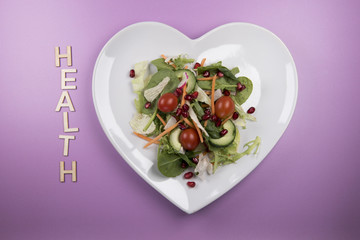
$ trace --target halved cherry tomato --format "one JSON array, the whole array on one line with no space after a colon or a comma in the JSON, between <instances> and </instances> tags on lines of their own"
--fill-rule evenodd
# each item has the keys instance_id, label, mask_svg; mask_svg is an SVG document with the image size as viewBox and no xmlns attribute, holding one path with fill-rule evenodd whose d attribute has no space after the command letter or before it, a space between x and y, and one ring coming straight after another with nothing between
<instances>
[{"instance_id":1,"label":"halved cherry tomato","mask_svg":"<svg viewBox=\"0 0 360 240\"><path fill-rule=\"evenodd\" d=\"M198 134L196 130L192 128L188 128L188 129L183 130L180 135L180 139L179 139L181 144L185 150L193 151L198 145L200 141Z\"/></svg>"},{"instance_id":2,"label":"halved cherry tomato","mask_svg":"<svg viewBox=\"0 0 360 240\"><path fill-rule=\"evenodd\" d=\"M218 118L224 119L230 116L235 110L235 105L233 101L230 96L222 96L216 101L215 106L215 113Z\"/></svg>"},{"instance_id":3,"label":"halved cherry tomato","mask_svg":"<svg viewBox=\"0 0 360 240\"><path fill-rule=\"evenodd\" d=\"M177 107L178 103L178 98L172 93L167 93L163 95L162 95L159 100L158 103L158 109L163 112L166 113L172 112Z\"/></svg>"}]
</instances>

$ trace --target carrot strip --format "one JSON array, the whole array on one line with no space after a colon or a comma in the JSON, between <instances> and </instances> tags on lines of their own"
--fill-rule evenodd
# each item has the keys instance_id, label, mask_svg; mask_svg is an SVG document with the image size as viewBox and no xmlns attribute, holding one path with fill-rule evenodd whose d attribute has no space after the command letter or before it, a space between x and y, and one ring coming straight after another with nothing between
<instances>
[{"instance_id":1,"label":"carrot strip","mask_svg":"<svg viewBox=\"0 0 360 240\"><path fill-rule=\"evenodd\" d=\"M194 125L186 118L184 118L185 123L187 123L190 127L194 128Z\"/></svg>"},{"instance_id":2,"label":"carrot strip","mask_svg":"<svg viewBox=\"0 0 360 240\"><path fill-rule=\"evenodd\" d=\"M204 123L204 127L208 126L207 125L208 120L207 119Z\"/></svg>"},{"instance_id":3,"label":"carrot strip","mask_svg":"<svg viewBox=\"0 0 360 240\"><path fill-rule=\"evenodd\" d=\"M215 74L212 80L212 84L211 95L211 110L212 114L215 114L215 110L214 99L215 86L216 76Z\"/></svg>"},{"instance_id":4,"label":"carrot strip","mask_svg":"<svg viewBox=\"0 0 360 240\"><path fill-rule=\"evenodd\" d=\"M184 69L188 69L188 68L187 64L184 68Z\"/></svg>"},{"instance_id":5,"label":"carrot strip","mask_svg":"<svg viewBox=\"0 0 360 240\"><path fill-rule=\"evenodd\" d=\"M138 132L133 132L134 134L140 138L141 138L147 141L151 141L153 139L151 138L150 138L141 134L137 133ZM154 143L159 144L159 141L155 141Z\"/></svg>"},{"instance_id":6,"label":"carrot strip","mask_svg":"<svg viewBox=\"0 0 360 240\"><path fill-rule=\"evenodd\" d=\"M205 103L201 104L201 107L209 107L209 105L207 104L203 104Z\"/></svg>"},{"instance_id":7,"label":"carrot strip","mask_svg":"<svg viewBox=\"0 0 360 240\"><path fill-rule=\"evenodd\" d=\"M164 126L166 125L166 123L162 117L157 113L156 115L160 121L161 121Z\"/></svg>"},{"instance_id":8,"label":"carrot strip","mask_svg":"<svg viewBox=\"0 0 360 240\"><path fill-rule=\"evenodd\" d=\"M169 61L169 65L170 65L175 68L176 68L176 65L170 62Z\"/></svg>"},{"instance_id":9,"label":"carrot strip","mask_svg":"<svg viewBox=\"0 0 360 240\"><path fill-rule=\"evenodd\" d=\"M183 121L183 119L180 120L176 123L167 129L165 130L160 134L156 137L154 138L146 144L143 148L145 148L149 146L157 141L163 136L174 129L174 128L178 126L179 123Z\"/></svg>"},{"instance_id":10,"label":"carrot strip","mask_svg":"<svg viewBox=\"0 0 360 240\"><path fill-rule=\"evenodd\" d=\"M183 94L181 100L181 107L184 105L185 101L186 89L187 85L185 84L183 88Z\"/></svg>"},{"instance_id":11,"label":"carrot strip","mask_svg":"<svg viewBox=\"0 0 360 240\"><path fill-rule=\"evenodd\" d=\"M201 67L203 67L206 60L206 58L203 58L201 62Z\"/></svg>"},{"instance_id":12,"label":"carrot strip","mask_svg":"<svg viewBox=\"0 0 360 240\"><path fill-rule=\"evenodd\" d=\"M226 123L227 121L231 119L233 114L232 114L226 118L221 124L222 125Z\"/></svg>"},{"instance_id":13,"label":"carrot strip","mask_svg":"<svg viewBox=\"0 0 360 240\"><path fill-rule=\"evenodd\" d=\"M212 80L214 78L212 77L207 77L205 78L197 78L197 80L202 81ZM216 76L216 75L215 74L215 76Z\"/></svg>"},{"instance_id":14,"label":"carrot strip","mask_svg":"<svg viewBox=\"0 0 360 240\"><path fill-rule=\"evenodd\" d=\"M168 58L163 54L161 54L161 57L164 59Z\"/></svg>"},{"instance_id":15,"label":"carrot strip","mask_svg":"<svg viewBox=\"0 0 360 240\"><path fill-rule=\"evenodd\" d=\"M193 120L195 128L199 136L201 144L202 142L203 144L203 139L202 134L199 128L195 122Z\"/></svg>"}]
</instances>

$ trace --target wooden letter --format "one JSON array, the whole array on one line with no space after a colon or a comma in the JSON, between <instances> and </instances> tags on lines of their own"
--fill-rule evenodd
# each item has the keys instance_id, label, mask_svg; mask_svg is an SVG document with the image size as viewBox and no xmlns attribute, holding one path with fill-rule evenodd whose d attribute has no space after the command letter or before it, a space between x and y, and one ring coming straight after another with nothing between
<instances>
[{"instance_id":1,"label":"wooden letter","mask_svg":"<svg viewBox=\"0 0 360 240\"><path fill-rule=\"evenodd\" d=\"M72 161L72 169L70 170L65 170L65 165L64 161L60 161L60 182L65 182L65 174L71 174L72 176L72 182L76 182L77 180L77 163L76 161Z\"/></svg>"},{"instance_id":2,"label":"wooden letter","mask_svg":"<svg viewBox=\"0 0 360 240\"><path fill-rule=\"evenodd\" d=\"M72 51L71 46L67 46L67 53L65 54L60 54L60 47L55 47L55 59L56 67L59 67L60 65L60 58L67 58L67 66L72 66Z\"/></svg>"},{"instance_id":3,"label":"wooden letter","mask_svg":"<svg viewBox=\"0 0 360 240\"><path fill-rule=\"evenodd\" d=\"M69 121L68 112L63 112L63 119L64 131L65 133L72 132L78 132L79 130L79 128L69 128Z\"/></svg>"},{"instance_id":4,"label":"wooden letter","mask_svg":"<svg viewBox=\"0 0 360 240\"><path fill-rule=\"evenodd\" d=\"M76 73L77 71L77 69L61 69L61 89L64 90L73 90L77 88L76 85L72 85L68 86L67 87L66 82L75 82L76 80L76 78L68 78L66 77L66 73Z\"/></svg>"},{"instance_id":5,"label":"wooden letter","mask_svg":"<svg viewBox=\"0 0 360 240\"><path fill-rule=\"evenodd\" d=\"M68 91L63 91L60 97L59 101L55 110L57 112L59 112L60 111L62 107L67 107L71 110L70 111L74 112L75 110L69 94ZM66 103L64 103L64 101L66 98Z\"/></svg>"},{"instance_id":6,"label":"wooden letter","mask_svg":"<svg viewBox=\"0 0 360 240\"><path fill-rule=\"evenodd\" d=\"M68 156L69 150L69 140L74 140L75 138L75 136L63 135L59 135L59 139L64 139L64 145L63 156Z\"/></svg>"}]
</instances>

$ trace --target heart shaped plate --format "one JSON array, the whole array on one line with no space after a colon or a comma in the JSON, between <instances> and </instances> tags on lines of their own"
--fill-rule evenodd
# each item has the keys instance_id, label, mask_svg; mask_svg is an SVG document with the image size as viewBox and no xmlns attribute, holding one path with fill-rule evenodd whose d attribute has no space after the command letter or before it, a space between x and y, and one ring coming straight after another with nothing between
<instances>
[{"instance_id":1,"label":"heart shaped plate","mask_svg":"<svg viewBox=\"0 0 360 240\"><path fill-rule=\"evenodd\" d=\"M202 208L215 200L237 184L253 170L262 161L275 145L287 127L294 111L297 99L298 85L295 63L288 49L280 39L269 31L261 27L247 23L231 23L216 28L197 39L191 39L175 29L165 24L154 22L142 22L127 27L116 34L106 43L99 55L93 73L93 99L98 118L104 131L113 145L123 158L143 179L174 204L187 213L192 213ZM129 71L137 62L159 58L161 54L172 56L186 54L200 62L202 58L206 57L206 65L222 60L224 66L230 68L238 66L240 70L239 76L246 76L252 80L254 86L252 94L243 107L246 111L251 105L257 109L253 115L257 118L257 122L247 122L247 129L240 129L241 140L240 147L259 136L262 140L258 154L242 157L237 163L219 167L215 174L208 176L205 180L195 179L197 184L195 188L189 188L182 175L175 178L164 177L157 169L157 145L153 144L149 148L143 149L145 142L133 134L129 122L136 111L134 103L136 96L132 89Z\"/></svg>"}]
</instances>

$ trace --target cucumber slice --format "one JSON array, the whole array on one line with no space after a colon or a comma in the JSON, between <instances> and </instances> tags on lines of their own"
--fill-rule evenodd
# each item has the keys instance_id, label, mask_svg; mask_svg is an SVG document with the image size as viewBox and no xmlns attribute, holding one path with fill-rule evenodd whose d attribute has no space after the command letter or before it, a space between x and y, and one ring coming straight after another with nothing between
<instances>
[{"instance_id":1,"label":"cucumber slice","mask_svg":"<svg viewBox=\"0 0 360 240\"><path fill-rule=\"evenodd\" d=\"M180 79L182 79L184 71L185 72L187 73L189 78L187 83L186 90L189 93L193 91L195 87L196 79L194 74L190 70L183 69L175 71L175 75Z\"/></svg>"},{"instance_id":2,"label":"cucumber slice","mask_svg":"<svg viewBox=\"0 0 360 240\"><path fill-rule=\"evenodd\" d=\"M170 142L171 146L175 149L173 150L180 151L182 145L181 144L179 140L180 132L181 134L181 129L177 128L175 130L171 131L170 136Z\"/></svg>"},{"instance_id":3,"label":"cucumber slice","mask_svg":"<svg viewBox=\"0 0 360 240\"><path fill-rule=\"evenodd\" d=\"M222 137L217 139L213 138L210 138L209 140L211 144L212 145L216 147L225 147L229 145L234 141L236 134L236 128L232 121L230 120L223 125L223 128L228 130L228 133Z\"/></svg>"}]
</instances>

